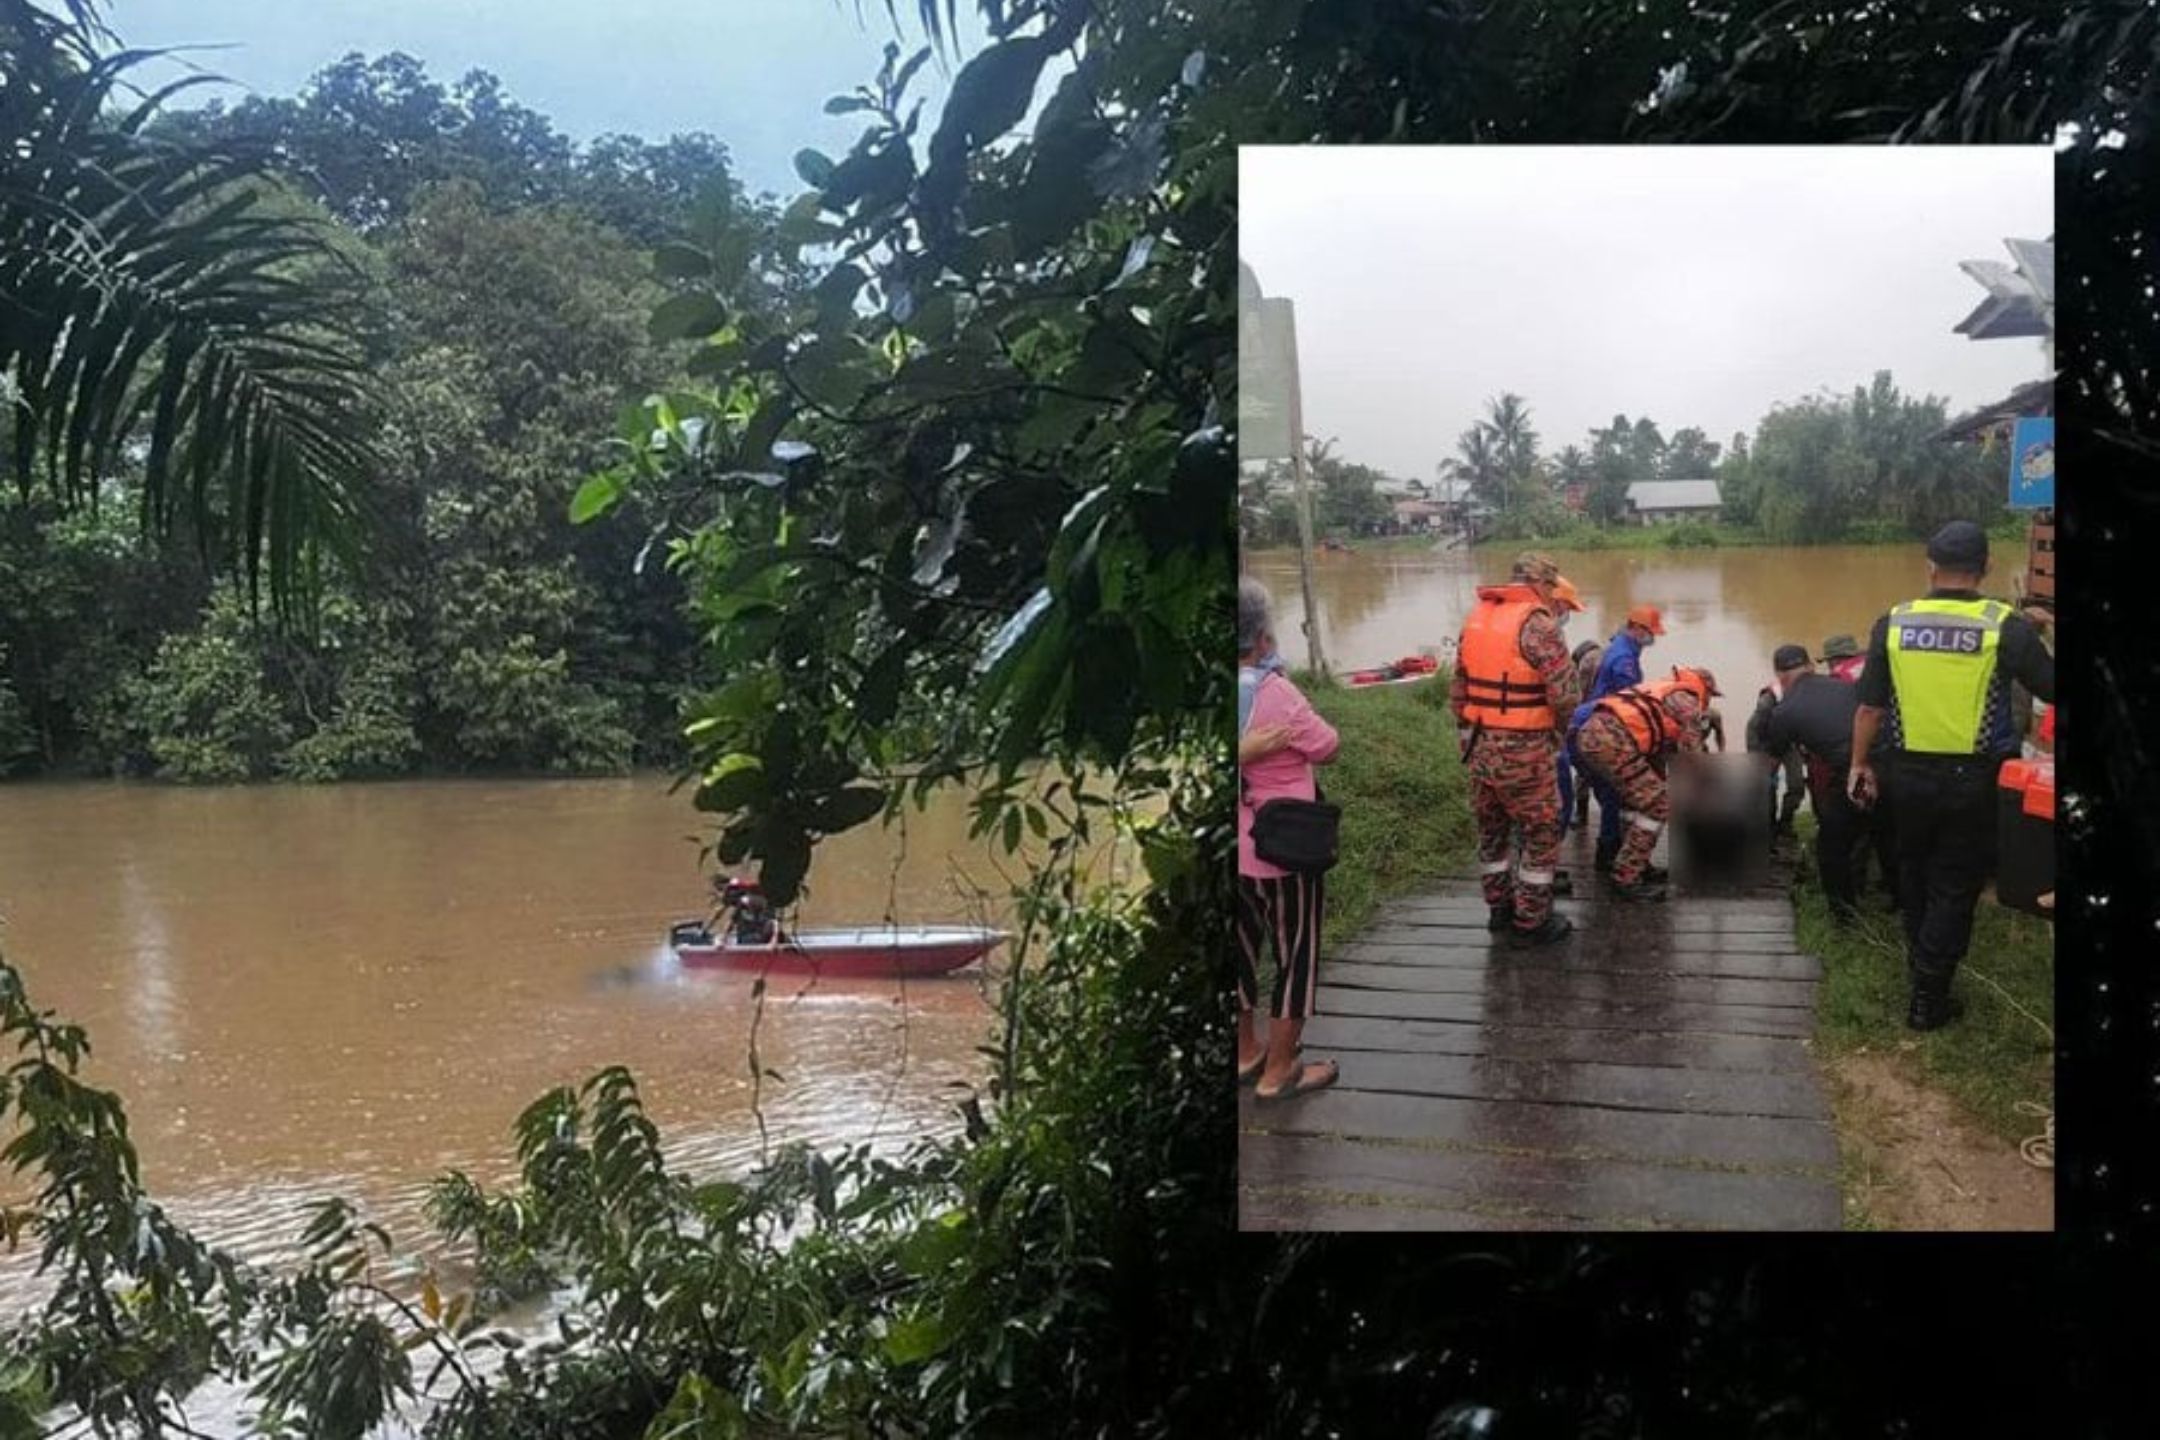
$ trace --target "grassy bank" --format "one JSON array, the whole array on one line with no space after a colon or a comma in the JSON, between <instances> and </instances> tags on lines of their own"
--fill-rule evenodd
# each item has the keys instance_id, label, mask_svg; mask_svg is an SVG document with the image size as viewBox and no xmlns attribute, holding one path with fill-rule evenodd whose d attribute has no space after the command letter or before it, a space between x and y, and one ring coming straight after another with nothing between
<instances>
[{"instance_id":1,"label":"grassy bank","mask_svg":"<svg viewBox=\"0 0 2160 1440\"><path fill-rule=\"evenodd\" d=\"M1921 1036L1904 1028L1908 993L1903 932L1898 917L1883 910L1881 898L1871 891L1855 927L1841 931L1831 922L1823 894L1809 866L1796 894L1798 933L1802 948L1823 958L1824 974L1818 1009L1818 1039L1826 1058L1864 1051L1900 1057L1919 1079L1950 1096L1986 1131L2013 1143L2040 1130L2042 1121L2015 1108L2021 1100L2053 1108L2054 932L2051 923L2006 908L1984 893L1977 908L1971 948L1953 988L1968 1006L1961 1022ZM1802 816L1799 827L1812 849L1812 816Z\"/></svg>"},{"instance_id":2,"label":"grassy bank","mask_svg":"<svg viewBox=\"0 0 2160 1440\"><path fill-rule=\"evenodd\" d=\"M1298 681L1321 714L1340 731L1341 745L1337 760L1322 771L1321 782L1329 799L1343 807L1340 862L1327 878L1324 944L1332 947L1365 925L1381 902L1431 882L1439 874L1469 862L1475 841L1447 700L1446 675L1419 684L1355 689L1319 685L1306 675Z\"/></svg>"}]
</instances>

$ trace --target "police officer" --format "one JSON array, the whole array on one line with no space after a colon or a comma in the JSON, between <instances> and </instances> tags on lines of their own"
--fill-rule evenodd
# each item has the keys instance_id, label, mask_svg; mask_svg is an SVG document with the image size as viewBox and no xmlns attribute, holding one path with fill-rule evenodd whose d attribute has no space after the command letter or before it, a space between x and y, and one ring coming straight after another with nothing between
<instances>
[{"instance_id":1,"label":"police officer","mask_svg":"<svg viewBox=\"0 0 2160 1440\"><path fill-rule=\"evenodd\" d=\"M1911 991L1907 1022L1913 1030L1937 1030L1963 1011L1950 997L1951 980L1968 947L1977 897L1993 870L1996 778L2001 761L2019 752L2008 691L2015 680L2046 702L2054 699L2054 665L2033 620L1978 592L1989 561L1986 533L1971 521L1952 521L1927 543L1929 590L1924 598L1900 604L1876 622L1857 689L1849 793L1863 807L1886 793L1896 812L1895 842Z\"/></svg>"},{"instance_id":2,"label":"police officer","mask_svg":"<svg viewBox=\"0 0 2160 1440\"><path fill-rule=\"evenodd\" d=\"M1562 824L1555 768L1561 727L1577 702L1575 670L1555 614L1561 576L1550 557L1526 553L1515 559L1508 584L1479 588L1476 606L1462 628L1450 698L1471 790L1483 895L1490 911L1489 930L1511 930L1517 944L1536 945L1561 940L1573 929L1571 922L1551 910ZM1513 862L1515 835L1521 836L1520 866Z\"/></svg>"}]
</instances>

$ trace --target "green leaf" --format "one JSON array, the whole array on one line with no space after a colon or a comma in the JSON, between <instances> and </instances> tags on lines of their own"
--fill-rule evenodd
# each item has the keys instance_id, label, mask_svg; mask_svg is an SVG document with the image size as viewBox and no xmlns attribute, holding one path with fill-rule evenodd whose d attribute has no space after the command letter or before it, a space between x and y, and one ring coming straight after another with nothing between
<instances>
[{"instance_id":1,"label":"green leaf","mask_svg":"<svg viewBox=\"0 0 2160 1440\"><path fill-rule=\"evenodd\" d=\"M796 152L793 161L796 172L811 187L822 190L830 184L836 168L834 162L820 151L809 147Z\"/></svg>"},{"instance_id":2,"label":"green leaf","mask_svg":"<svg viewBox=\"0 0 2160 1440\"><path fill-rule=\"evenodd\" d=\"M620 500L622 492L620 482L612 473L603 472L587 478L575 493L570 504L569 515L572 524L584 524L607 512Z\"/></svg>"},{"instance_id":3,"label":"green leaf","mask_svg":"<svg viewBox=\"0 0 2160 1440\"><path fill-rule=\"evenodd\" d=\"M904 1365L918 1364L933 1357L944 1347L947 1338L941 1318L933 1312L892 1321L884 1344L887 1357L893 1364Z\"/></svg>"},{"instance_id":4,"label":"green leaf","mask_svg":"<svg viewBox=\"0 0 2160 1440\"><path fill-rule=\"evenodd\" d=\"M710 813L735 813L763 797L766 785L763 763L758 756L738 752L727 755L707 769L695 797L696 809Z\"/></svg>"},{"instance_id":5,"label":"green leaf","mask_svg":"<svg viewBox=\"0 0 2160 1440\"><path fill-rule=\"evenodd\" d=\"M910 652L909 646L896 643L883 652L869 667L855 697L855 713L859 723L874 728L884 726L894 718Z\"/></svg>"},{"instance_id":6,"label":"green leaf","mask_svg":"<svg viewBox=\"0 0 2160 1440\"><path fill-rule=\"evenodd\" d=\"M865 823L883 812L888 798L882 789L866 786L843 789L821 802L816 811L812 829L823 835L836 834Z\"/></svg>"},{"instance_id":7,"label":"green leaf","mask_svg":"<svg viewBox=\"0 0 2160 1440\"><path fill-rule=\"evenodd\" d=\"M668 1404L643 1432L644 1440L742 1440L747 1434L746 1417L738 1397L706 1380L703 1376L693 1371L682 1378Z\"/></svg>"},{"instance_id":8,"label":"green leaf","mask_svg":"<svg viewBox=\"0 0 2160 1440\"><path fill-rule=\"evenodd\" d=\"M1029 35L996 44L976 55L956 76L931 147L936 156L982 147L1016 125L1028 110L1039 74L1051 51L1045 38Z\"/></svg>"},{"instance_id":9,"label":"green leaf","mask_svg":"<svg viewBox=\"0 0 2160 1440\"><path fill-rule=\"evenodd\" d=\"M713 267L713 257L706 251L696 246L679 242L670 242L659 247L654 256L654 271L660 278L677 279L702 279L711 274Z\"/></svg>"},{"instance_id":10,"label":"green leaf","mask_svg":"<svg viewBox=\"0 0 2160 1440\"><path fill-rule=\"evenodd\" d=\"M649 332L655 340L701 338L710 335L727 325L728 313L717 298L705 293L686 293L672 296L655 308L648 323Z\"/></svg>"}]
</instances>

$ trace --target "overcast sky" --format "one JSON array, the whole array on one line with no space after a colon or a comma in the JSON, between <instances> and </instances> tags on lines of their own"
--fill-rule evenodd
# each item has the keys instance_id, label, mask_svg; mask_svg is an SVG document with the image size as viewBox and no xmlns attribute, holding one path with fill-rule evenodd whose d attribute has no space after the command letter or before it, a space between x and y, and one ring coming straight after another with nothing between
<instances>
[{"instance_id":1,"label":"overcast sky","mask_svg":"<svg viewBox=\"0 0 2160 1440\"><path fill-rule=\"evenodd\" d=\"M1845 391L1887 367L1905 393L1947 395L1955 412L1997 399L2047 368L2038 339L1970 340L1951 331L1986 295L1956 264L1962 259L2008 260L2003 237L2044 239L2053 233L2053 152L2047 148L1437 147L1244 147L1240 153L1240 249L1266 293L1295 301L1307 433L1341 438L1337 453L1404 478L1428 479L1490 397L1508 389L1525 397L1546 454L1623 414L1654 419L1665 435L1692 424L1723 445L1771 407L1828 386Z\"/></svg>"},{"instance_id":2,"label":"overcast sky","mask_svg":"<svg viewBox=\"0 0 2160 1440\"><path fill-rule=\"evenodd\" d=\"M105 16L125 44L137 47L191 47L185 61L238 84L196 91L175 103L194 104L218 94L230 104L248 93L294 95L315 72L353 51L371 56L401 50L424 61L432 77L447 84L475 67L492 71L513 99L546 115L561 132L581 142L610 131L661 139L675 132L709 131L727 143L748 189L786 195L802 190L791 157L804 146L844 154L863 128L863 116L825 116L823 101L871 79L894 31L882 0L464 0L109 0ZM923 134L932 127L949 78L933 60L910 90L928 99ZM966 52L981 45L982 28L972 3L957 7ZM921 43L910 0L898 7L907 51ZM181 74L176 62L159 62L146 79Z\"/></svg>"}]
</instances>

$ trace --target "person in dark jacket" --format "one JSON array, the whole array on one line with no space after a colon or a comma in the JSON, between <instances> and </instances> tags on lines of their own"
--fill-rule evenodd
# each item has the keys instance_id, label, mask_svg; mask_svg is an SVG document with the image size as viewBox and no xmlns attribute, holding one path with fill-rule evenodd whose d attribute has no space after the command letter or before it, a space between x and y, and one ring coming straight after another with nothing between
<instances>
[{"instance_id":1,"label":"person in dark jacket","mask_svg":"<svg viewBox=\"0 0 2160 1440\"><path fill-rule=\"evenodd\" d=\"M1788 643L1777 648L1772 660L1778 698L1762 721L1760 749L1772 766L1799 759L1817 820L1817 868L1832 915L1840 924L1849 923L1856 913L1858 878L1856 849L1864 832L1864 816L1847 792L1854 716L1859 702L1853 686L1818 672L1803 646Z\"/></svg>"},{"instance_id":2,"label":"person in dark jacket","mask_svg":"<svg viewBox=\"0 0 2160 1440\"><path fill-rule=\"evenodd\" d=\"M1923 598L1898 605L1875 623L1858 687L1848 793L1863 807L1885 792L1894 806L1900 893L1911 985L1907 1024L1918 1031L1940 1028L1962 1012L1950 995L1952 979L1969 945L1975 904L1994 866L1996 782L2001 763L2020 751L2008 694L2013 680L2051 704L2055 698L2054 663L2037 629L2045 612L2019 612L1977 590L1989 564L1986 532L1970 521L1954 521L1941 528L1927 544L1929 590Z\"/></svg>"},{"instance_id":3,"label":"person in dark jacket","mask_svg":"<svg viewBox=\"0 0 2160 1440\"><path fill-rule=\"evenodd\" d=\"M1773 840L1791 835L1793 821L1801 806L1806 792L1806 776L1800 756L1796 750L1784 756L1782 765L1769 766L1766 785ZM1769 716L1784 696L1784 681L1774 669L1772 681L1760 690L1745 729L1745 749L1752 754L1769 754L1764 732ZM1784 646L1779 648L1777 657L1801 646ZM1779 795L1781 776L1783 781L1783 796ZM1807 659L1803 648L1800 658Z\"/></svg>"}]
</instances>

